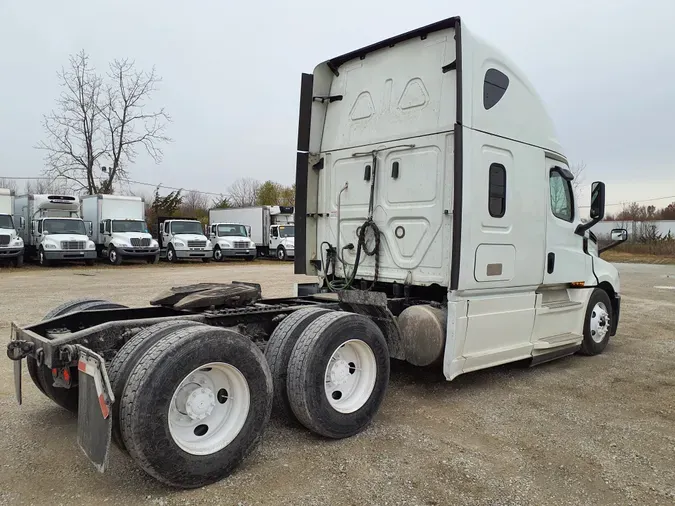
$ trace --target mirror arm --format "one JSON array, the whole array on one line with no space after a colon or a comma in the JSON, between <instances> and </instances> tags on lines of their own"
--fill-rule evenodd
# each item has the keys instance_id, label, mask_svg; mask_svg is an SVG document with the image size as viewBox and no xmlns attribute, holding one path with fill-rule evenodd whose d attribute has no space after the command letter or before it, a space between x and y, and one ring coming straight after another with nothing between
<instances>
[{"instance_id":1,"label":"mirror arm","mask_svg":"<svg viewBox=\"0 0 675 506\"><path fill-rule=\"evenodd\" d=\"M584 235L584 233L595 225L603 219L601 218L595 218L590 221L586 223L580 224L576 227L575 234L582 236Z\"/></svg>"},{"instance_id":2,"label":"mirror arm","mask_svg":"<svg viewBox=\"0 0 675 506\"><path fill-rule=\"evenodd\" d=\"M616 241L602 248L599 248L598 251L598 255L617 246L621 244L626 241Z\"/></svg>"}]
</instances>

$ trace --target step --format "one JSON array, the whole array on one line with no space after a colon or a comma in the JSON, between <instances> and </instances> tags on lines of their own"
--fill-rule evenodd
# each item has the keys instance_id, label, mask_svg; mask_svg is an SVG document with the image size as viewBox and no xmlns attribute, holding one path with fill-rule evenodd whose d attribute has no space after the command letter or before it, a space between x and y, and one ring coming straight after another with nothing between
<instances>
[{"instance_id":1,"label":"step","mask_svg":"<svg viewBox=\"0 0 675 506\"><path fill-rule=\"evenodd\" d=\"M554 301L546 303L542 303L541 308L545 309L549 312L561 312L570 311L574 310L579 309L583 306L582 302L574 301L568 301Z\"/></svg>"},{"instance_id":2,"label":"step","mask_svg":"<svg viewBox=\"0 0 675 506\"><path fill-rule=\"evenodd\" d=\"M580 343L583 338L581 335L573 333L563 333L565 334L560 334L543 338L538 340L534 344L534 350L551 349Z\"/></svg>"}]
</instances>

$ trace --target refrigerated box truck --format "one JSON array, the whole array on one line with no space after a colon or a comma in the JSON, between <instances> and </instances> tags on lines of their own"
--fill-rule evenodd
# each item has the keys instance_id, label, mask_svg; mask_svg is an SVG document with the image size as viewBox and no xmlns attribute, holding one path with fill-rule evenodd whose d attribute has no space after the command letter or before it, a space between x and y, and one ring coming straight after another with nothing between
<instances>
[{"instance_id":1,"label":"refrigerated box truck","mask_svg":"<svg viewBox=\"0 0 675 506\"><path fill-rule=\"evenodd\" d=\"M294 257L295 252L294 239L294 208L285 206L259 206L255 207L219 209L213 209L209 211L209 225L212 227L219 224L233 223L242 224L250 228L250 239L255 243L258 256L274 256L281 260Z\"/></svg>"},{"instance_id":2,"label":"refrigerated box truck","mask_svg":"<svg viewBox=\"0 0 675 506\"><path fill-rule=\"evenodd\" d=\"M80 202L78 196L64 195L30 194L16 197L14 202L15 216L24 217L24 226L21 232L24 243L24 257L37 258L39 265L47 266L56 261L83 261L88 265L94 265L96 257L96 250L94 242L89 237L93 231L91 222L85 222L80 216Z\"/></svg>"},{"instance_id":3,"label":"refrigerated box truck","mask_svg":"<svg viewBox=\"0 0 675 506\"><path fill-rule=\"evenodd\" d=\"M22 217L17 218L18 222L14 219L14 192L8 189L0 188L0 262L11 262L17 267L23 266L24 256L24 242L16 230L23 227L24 221Z\"/></svg>"},{"instance_id":4,"label":"refrigerated box truck","mask_svg":"<svg viewBox=\"0 0 675 506\"><path fill-rule=\"evenodd\" d=\"M96 245L97 253L100 258L106 258L111 264L119 265L126 259L143 259L150 263L158 263L160 254L159 243L151 235L148 230L145 218L145 203L140 197L130 196L104 195L89 195L81 198L81 211L83 220L93 222L93 234L92 239Z\"/></svg>"}]
</instances>

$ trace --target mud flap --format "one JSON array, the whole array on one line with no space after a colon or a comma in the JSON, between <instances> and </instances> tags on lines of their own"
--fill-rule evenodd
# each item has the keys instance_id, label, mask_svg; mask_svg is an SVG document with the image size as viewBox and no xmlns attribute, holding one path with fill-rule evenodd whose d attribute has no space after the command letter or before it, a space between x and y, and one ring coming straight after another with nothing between
<instances>
[{"instance_id":1,"label":"mud flap","mask_svg":"<svg viewBox=\"0 0 675 506\"><path fill-rule=\"evenodd\" d=\"M14 361L13 367L14 377L14 383L16 399L19 405L23 404L22 403L22 367L23 359L19 359ZM16 326L12 321L11 326L11 334L10 341L16 341Z\"/></svg>"},{"instance_id":2,"label":"mud flap","mask_svg":"<svg viewBox=\"0 0 675 506\"><path fill-rule=\"evenodd\" d=\"M79 384L78 413L78 444L85 454L95 466L99 472L105 472L111 440L112 417L111 408L114 398L103 358L90 350L78 345L78 380Z\"/></svg>"}]
</instances>

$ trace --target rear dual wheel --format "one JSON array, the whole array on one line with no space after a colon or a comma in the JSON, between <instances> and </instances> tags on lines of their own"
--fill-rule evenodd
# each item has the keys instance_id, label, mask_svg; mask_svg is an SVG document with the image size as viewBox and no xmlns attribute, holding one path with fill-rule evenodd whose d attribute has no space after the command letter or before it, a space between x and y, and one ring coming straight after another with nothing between
<instances>
[{"instance_id":1,"label":"rear dual wheel","mask_svg":"<svg viewBox=\"0 0 675 506\"><path fill-rule=\"evenodd\" d=\"M58 405L71 412L77 413L78 405L78 388L74 386L70 388L55 387L53 375L51 369L45 365L38 365L36 359L32 357L27 357L27 368L32 381L39 390L51 399ZM84 298L70 301L56 307L46 314L42 321L50 320L77 311L86 311L104 309L127 308L125 306L104 300ZM70 367L71 378L77 378L78 373L76 367Z\"/></svg>"},{"instance_id":2,"label":"rear dual wheel","mask_svg":"<svg viewBox=\"0 0 675 506\"><path fill-rule=\"evenodd\" d=\"M387 343L381 331L371 319L361 315L310 308L293 314L280 324L271 337L266 354L270 362L275 384L275 405L278 410L292 416L307 428L318 434L335 439L350 437L364 430L374 418L385 395L389 377L390 367Z\"/></svg>"},{"instance_id":3,"label":"rear dual wheel","mask_svg":"<svg viewBox=\"0 0 675 506\"><path fill-rule=\"evenodd\" d=\"M230 473L257 443L269 418L272 404L272 382L269 368L261 351L248 339L232 330L201 325L190 325L167 333L138 355L139 359L132 368L119 399L119 427L123 444L140 467L153 477L167 484L183 488L196 488L220 480Z\"/></svg>"}]
</instances>

